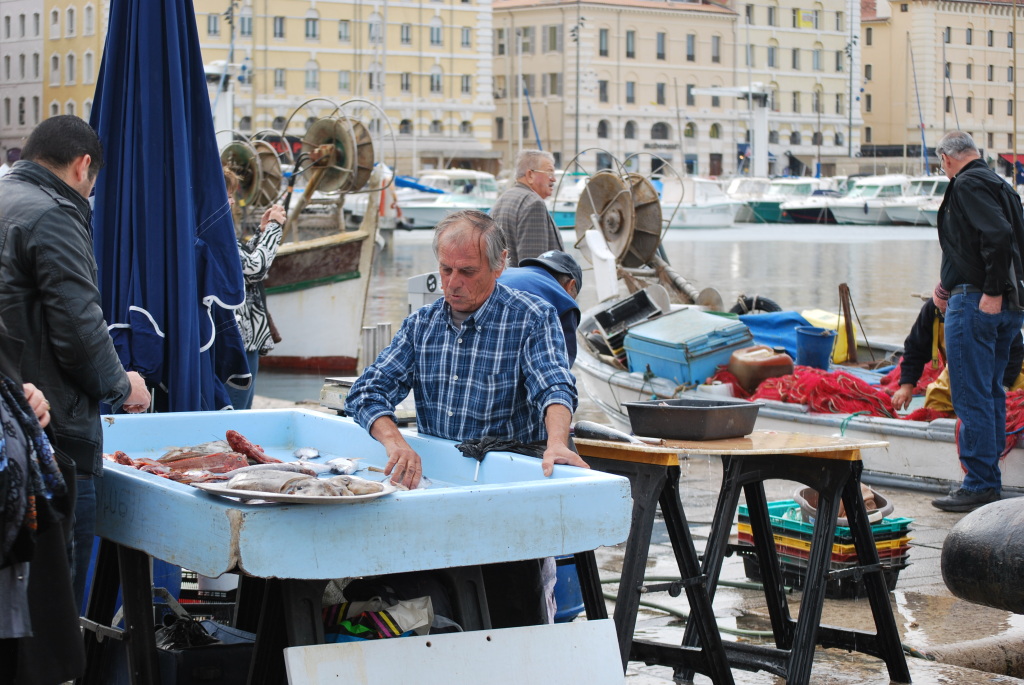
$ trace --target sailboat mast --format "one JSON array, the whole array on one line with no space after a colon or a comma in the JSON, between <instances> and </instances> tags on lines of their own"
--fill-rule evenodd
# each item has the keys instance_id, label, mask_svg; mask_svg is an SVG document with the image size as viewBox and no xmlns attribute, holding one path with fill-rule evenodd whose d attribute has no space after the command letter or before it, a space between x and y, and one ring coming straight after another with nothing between
<instances>
[{"instance_id":1,"label":"sailboat mast","mask_svg":"<svg viewBox=\"0 0 1024 685\"><path fill-rule=\"evenodd\" d=\"M923 166L923 174L928 174L928 160L926 143L925 138L925 130L921 105L916 68L913 49L910 40L909 31L907 34L907 43L910 54L915 90L915 94L919 115L919 127L921 138L921 150Z\"/></svg>"}]
</instances>

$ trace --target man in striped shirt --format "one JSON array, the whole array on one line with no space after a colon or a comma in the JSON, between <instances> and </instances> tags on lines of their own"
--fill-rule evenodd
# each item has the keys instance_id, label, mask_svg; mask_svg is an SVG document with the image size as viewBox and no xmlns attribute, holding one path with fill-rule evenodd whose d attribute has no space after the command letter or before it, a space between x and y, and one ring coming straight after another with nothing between
<instances>
[{"instance_id":1,"label":"man in striped shirt","mask_svg":"<svg viewBox=\"0 0 1024 685\"><path fill-rule=\"evenodd\" d=\"M588 466L568 445L569 428L578 398L555 308L537 297L497 284L508 257L504 237L490 216L472 209L446 216L435 228L433 247L439 263L444 298L413 312L404 322L391 343L355 382L346 402L346 412L385 446L389 458L385 470L394 481L414 488L422 475L421 459L401 435L394 420L394 407L411 389L415 392L418 429L423 433L457 441L489 437L544 444L543 473L549 477L555 463Z\"/></svg>"}]
</instances>

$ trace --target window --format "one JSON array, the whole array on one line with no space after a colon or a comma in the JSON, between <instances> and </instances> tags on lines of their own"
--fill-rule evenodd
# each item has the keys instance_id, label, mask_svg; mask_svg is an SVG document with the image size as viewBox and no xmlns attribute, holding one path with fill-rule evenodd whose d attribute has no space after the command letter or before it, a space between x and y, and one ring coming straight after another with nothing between
<instances>
[{"instance_id":1,"label":"window","mask_svg":"<svg viewBox=\"0 0 1024 685\"><path fill-rule=\"evenodd\" d=\"M67 101L66 106L65 113L72 116L75 115L75 105L74 101Z\"/></svg>"},{"instance_id":2,"label":"window","mask_svg":"<svg viewBox=\"0 0 1024 685\"><path fill-rule=\"evenodd\" d=\"M769 144L778 144L780 139L778 131L773 130L769 132Z\"/></svg>"},{"instance_id":3,"label":"window","mask_svg":"<svg viewBox=\"0 0 1024 685\"><path fill-rule=\"evenodd\" d=\"M790 144L797 145L801 144L802 138L800 131L793 131L790 135Z\"/></svg>"},{"instance_id":4,"label":"window","mask_svg":"<svg viewBox=\"0 0 1024 685\"><path fill-rule=\"evenodd\" d=\"M286 87L286 70L282 68L276 68L274 71L274 88L280 90L284 90Z\"/></svg>"},{"instance_id":5,"label":"window","mask_svg":"<svg viewBox=\"0 0 1024 685\"><path fill-rule=\"evenodd\" d=\"M50 38L55 39L60 37L60 14L58 10L55 9L51 11L50 18ZM51 104L51 112L55 106L59 109L60 106Z\"/></svg>"},{"instance_id":6,"label":"window","mask_svg":"<svg viewBox=\"0 0 1024 685\"><path fill-rule=\"evenodd\" d=\"M495 30L495 54L499 56L506 54L505 29L500 28Z\"/></svg>"},{"instance_id":7,"label":"window","mask_svg":"<svg viewBox=\"0 0 1024 685\"><path fill-rule=\"evenodd\" d=\"M369 16L367 28L369 44L382 44L384 38L382 18L379 14L374 13Z\"/></svg>"},{"instance_id":8,"label":"window","mask_svg":"<svg viewBox=\"0 0 1024 685\"><path fill-rule=\"evenodd\" d=\"M635 104L635 89L636 83L633 81L626 81L625 86L626 100L627 104Z\"/></svg>"},{"instance_id":9,"label":"window","mask_svg":"<svg viewBox=\"0 0 1024 685\"><path fill-rule=\"evenodd\" d=\"M74 36L76 32L76 17L74 8L68 8L66 14L66 36Z\"/></svg>"},{"instance_id":10,"label":"window","mask_svg":"<svg viewBox=\"0 0 1024 685\"><path fill-rule=\"evenodd\" d=\"M791 11L792 24L792 28L800 28L800 10L794 7Z\"/></svg>"},{"instance_id":11,"label":"window","mask_svg":"<svg viewBox=\"0 0 1024 685\"><path fill-rule=\"evenodd\" d=\"M632 121L627 121L624 128L624 139L635 139L637 134L637 126L636 122Z\"/></svg>"},{"instance_id":12,"label":"window","mask_svg":"<svg viewBox=\"0 0 1024 685\"><path fill-rule=\"evenodd\" d=\"M308 40L319 40L319 20L315 17L305 17L305 38Z\"/></svg>"},{"instance_id":13,"label":"window","mask_svg":"<svg viewBox=\"0 0 1024 685\"><path fill-rule=\"evenodd\" d=\"M11 124L11 102L9 98L5 98L3 102L4 102L4 124L8 126Z\"/></svg>"},{"instance_id":14,"label":"window","mask_svg":"<svg viewBox=\"0 0 1024 685\"><path fill-rule=\"evenodd\" d=\"M840 146L844 144L845 138L842 132L837 131L834 136L834 143L836 146Z\"/></svg>"},{"instance_id":15,"label":"window","mask_svg":"<svg viewBox=\"0 0 1024 685\"><path fill-rule=\"evenodd\" d=\"M351 39L350 34L350 24L349 20L340 20L338 26L338 36L339 42L350 42Z\"/></svg>"},{"instance_id":16,"label":"window","mask_svg":"<svg viewBox=\"0 0 1024 685\"><path fill-rule=\"evenodd\" d=\"M286 118L283 116L276 116L272 122L272 128L277 130L281 130L285 126L286 122Z\"/></svg>"},{"instance_id":17,"label":"window","mask_svg":"<svg viewBox=\"0 0 1024 685\"><path fill-rule=\"evenodd\" d=\"M599 56L606 57L609 55L609 29L605 28L600 28L598 34L598 42Z\"/></svg>"},{"instance_id":18,"label":"window","mask_svg":"<svg viewBox=\"0 0 1024 685\"><path fill-rule=\"evenodd\" d=\"M866 64L864 67L864 77L866 81L872 81L873 69L871 64Z\"/></svg>"},{"instance_id":19,"label":"window","mask_svg":"<svg viewBox=\"0 0 1024 685\"><path fill-rule=\"evenodd\" d=\"M33 36L38 37L40 34L40 13L33 13ZM87 18L91 13L91 7L87 7ZM38 109L37 107L35 120L38 124ZM38 98L34 98L35 101Z\"/></svg>"},{"instance_id":20,"label":"window","mask_svg":"<svg viewBox=\"0 0 1024 685\"><path fill-rule=\"evenodd\" d=\"M521 52L525 54L533 54L535 41L534 40L534 27L523 27L520 31L521 43L520 41Z\"/></svg>"},{"instance_id":21,"label":"window","mask_svg":"<svg viewBox=\"0 0 1024 685\"><path fill-rule=\"evenodd\" d=\"M562 41L562 25L548 25L543 27L542 42L542 52L560 52L563 50Z\"/></svg>"},{"instance_id":22,"label":"window","mask_svg":"<svg viewBox=\"0 0 1024 685\"><path fill-rule=\"evenodd\" d=\"M695 106L695 95L693 91L695 87L695 84L686 84L686 105L690 107Z\"/></svg>"},{"instance_id":23,"label":"window","mask_svg":"<svg viewBox=\"0 0 1024 685\"><path fill-rule=\"evenodd\" d=\"M60 112L59 111L59 104L55 102L51 103L50 110L50 117L58 116Z\"/></svg>"},{"instance_id":24,"label":"window","mask_svg":"<svg viewBox=\"0 0 1024 685\"><path fill-rule=\"evenodd\" d=\"M1007 33L1007 47L1009 48L1013 48L1014 46L1014 34L1012 31Z\"/></svg>"},{"instance_id":25,"label":"window","mask_svg":"<svg viewBox=\"0 0 1024 685\"><path fill-rule=\"evenodd\" d=\"M666 105L666 84L660 82L656 84L656 101L658 105Z\"/></svg>"},{"instance_id":26,"label":"window","mask_svg":"<svg viewBox=\"0 0 1024 685\"><path fill-rule=\"evenodd\" d=\"M501 117L497 117L495 120L495 135L496 139L504 139L504 119Z\"/></svg>"},{"instance_id":27,"label":"window","mask_svg":"<svg viewBox=\"0 0 1024 685\"><path fill-rule=\"evenodd\" d=\"M871 94L865 94L865 111L870 113L872 110L872 98ZM970 111L970 109L967 110Z\"/></svg>"},{"instance_id":28,"label":"window","mask_svg":"<svg viewBox=\"0 0 1024 685\"><path fill-rule=\"evenodd\" d=\"M721 127L719 123L715 123L710 126L709 132L709 138L714 139L721 139Z\"/></svg>"},{"instance_id":29,"label":"window","mask_svg":"<svg viewBox=\"0 0 1024 685\"><path fill-rule=\"evenodd\" d=\"M769 45L767 49L767 66L770 68L777 68L777 47Z\"/></svg>"},{"instance_id":30,"label":"window","mask_svg":"<svg viewBox=\"0 0 1024 685\"><path fill-rule=\"evenodd\" d=\"M973 64L969 63L965 65L965 76L967 80L972 80L973 76Z\"/></svg>"},{"instance_id":31,"label":"window","mask_svg":"<svg viewBox=\"0 0 1024 685\"><path fill-rule=\"evenodd\" d=\"M754 45L747 44L745 52L745 56L746 66L755 67L754 50Z\"/></svg>"},{"instance_id":32,"label":"window","mask_svg":"<svg viewBox=\"0 0 1024 685\"><path fill-rule=\"evenodd\" d=\"M430 44L433 46L439 46L443 45L443 27L440 19L435 17L431 22L429 29L429 34Z\"/></svg>"},{"instance_id":33,"label":"window","mask_svg":"<svg viewBox=\"0 0 1024 685\"><path fill-rule=\"evenodd\" d=\"M307 63L305 70L305 90L312 92L319 91L319 68L315 60Z\"/></svg>"},{"instance_id":34,"label":"window","mask_svg":"<svg viewBox=\"0 0 1024 685\"><path fill-rule=\"evenodd\" d=\"M4 16L4 38L7 39L11 38L11 16ZM9 111L9 100L5 100L7 105Z\"/></svg>"},{"instance_id":35,"label":"window","mask_svg":"<svg viewBox=\"0 0 1024 685\"><path fill-rule=\"evenodd\" d=\"M411 24L400 24L400 42L404 45L408 45L412 43L411 30L412 29Z\"/></svg>"},{"instance_id":36,"label":"window","mask_svg":"<svg viewBox=\"0 0 1024 685\"><path fill-rule=\"evenodd\" d=\"M772 6L767 7L768 13L768 19L767 24L770 26L777 26L776 7Z\"/></svg>"},{"instance_id":37,"label":"window","mask_svg":"<svg viewBox=\"0 0 1024 685\"><path fill-rule=\"evenodd\" d=\"M459 133L462 135L472 135L472 122L468 121L460 121Z\"/></svg>"},{"instance_id":38,"label":"window","mask_svg":"<svg viewBox=\"0 0 1024 685\"><path fill-rule=\"evenodd\" d=\"M800 70L800 50L795 47L792 51L792 58L791 63L792 69L796 70Z\"/></svg>"},{"instance_id":39,"label":"window","mask_svg":"<svg viewBox=\"0 0 1024 685\"><path fill-rule=\"evenodd\" d=\"M50 85L60 85L60 63L59 56L55 55L51 57L50 80ZM8 63L8 71L9 69L9 61Z\"/></svg>"},{"instance_id":40,"label":"window","mask_svg":"<svg viewBox=\"0 0 1024 685\"><path fill-rule=\"evenodd\" d=\"M626 30L626 58L635 58L636 54L636 32L633 30Z\"/></svg>"},{"instance_id":41,"label":"window","mask_svg":"<svg viewBox=\"0 0 1024 685\"><path fill-rule=\"evenodd\" d=\"M26 16L22 13L19 17L19 37L25 37L26 33Z\"/></svg>"},{"instance_id":42,"label":"window","mask_svg":"<svg viewBox=\"0 0 1024 685\"><path fill-rule=\"evenodd\" d=\"M1010 100L1007 100L1007 115L1012 116L1013 114L1014 105L1014 101L1012 99L1008 99Z\"/></svg>"},{"instance_id":43,"label":"window","mask_svg":"<svg viewBox=\"0 0 1024 685\"><path fill-rule=\"evenodd\" d=\"M1014 80L1014 70L1013 66L1009 66L1008 68L1007 66L1007 81L1013 84Z\"/></svg>"},{"instance_id":44,"label":"window","mask_svg":"<svg viewBox=\"0 0 1024 685\"><path fill-rule=\"evenodd\" d=\"M797 113L801 112L801 93L795 90L792 94L792 112Z\"/></svg>"},{"instance_id":45,"label":"window","mask_svg":"<svg viewBox=\"0 0 1024 685\"><path fill-rule=\"evenodd\" d=\"M598 80L598 86L599 102L605 103L609 102L608 87L608 80Z\"/></svg>"},{"instance_id":46,"label":"window","mask_svg":"<svg viewBox=\"0 0 1024 685\"><path fill-rule=\"evenodd\" d=\"M432 134L439 135L443 133L443 123L439 120L432 120L428 131Z\"/></svg>"},{"instance_id":47,"label":"window","mask_svg":"<svg viewBox=\"0 0 1024 685\"><path fill-rule=\"evenodd\" d=\"M835 51L835 71L838 73L844 72L845 66L844 51Z\"/></svg>"},{"instance_id":48,"label":"window","mask_svg":"<svg viewBox=\"0 0 1024 685\"><path fill-rule=\"evenodd\" d=\"M843 31L844 29L843 25L844 19L843 12L839 11L835 13L835 31Z\"/></svg>"},{"instance_id":49,"label":"window","mask_svg":"<svg viewBox=\"0 0 1024 685\"><path fill-rule=\"evenodd\" d=\"M651 129L651 139L656 140L668 140L670 137L670 129L667 123L661 122L656 122Z\"/></svg>"},{"instance_id":50,"label":"window","mask_svg":"<svg viewBox=\"0 0 1024 685\"><path fill-rule=\"evenodd\" d=\"M988 65L987 68L987 80L990 82L994 80L994 65Z\"/></svg>"},{"instance_id":51,"label":"window","mask_svg":"<svg viewBox=\"0 0 1024 685\"><path fill-rule=\"evenodd\" d=\"M94 58L93 53L88 52L84 55L83 70L83 83L90 84L94 82Z\"/></svg>"},{"instance_id":52,"label":"window","mask_svg":"<svg viewBox=\"0 0 1024 685\"><path fill-rule=\"evenodd\" d=\"M994 98L989 98L987 102L987 111L988 115L994 115Z\"/></svg>"},{"instance_id":53,"label":"window","mask_svg":"<svg viewBox=\"0 0 1024 685\"><path fill-rule=\"evenodd\" d=\"M812 69L815 71L823 71L822 58L822 49L814 49L812 52Z\"/></svg>"},{"instance_id":54,"label":"window","mask_svg":"<svg viewBox=\"0 0 1024 685\"><path fill-rule=\"evenodd\" d=\"M468 48L472 47L472 40L471 42L472 33L471 28L467 27L461 27L461 47Z\"/></svg>"},{"instance_id":55,"label":"window","mask_svg":"<svg viewBox=\"0 0 1024 685\"><path fill-rule=\"evenodd\" d=\"M211 13L207 17L207 31L208 35L213 36L219 35L219 23L220 15Z\"/></svg>"},{"instance_id":56,"label":"window","mask_svg":"<svg viewBox=\"0 0 1024 685\"><path fill-rule=\"evenodd\" d=\"M443 75L440 68L436 66L431 69L430 78L430 92L433 94L443 94Z\"/></svg>"},{"instance_id":57,"label":"window","mask_svg":"<svg viewBox=\"0 0 1024 685\"><path fill-rule=\"evenodd\" d=\"M35 80L40 78L40 57L39 53L33 53L32 60L32 76Z\"/></svg>"},{"instance_id":58,"label":"window","mask_svg":"<svg viewBox=\"0 0 1024 685\"><path fill-rule=\"evenodd\" d=\"M872 27L867 27L865 30L865 46L872 46L873 42L873 31Z\"/></svg>"},{"instance_id":59,"label":"window","mask_svg":"<svg viewBox=\"0 0 1024 685\"><path fill-rule=\"evenodd\" d=\"M11 80L11 58L9 55L4 57L4 80L9 81Z\"/></svg>"},{"instance_id":60,"label":"window","mask_svg":"<svg viewBox=\"0 0 1024 685\"><path fill-rule=\"evenodd\" d=\"M411 72L403 72L400 76L400 86L401 92L407 93L411 91Z\"/></svg>"},{"instance_id":61,"label":"window","mask_svg":"<svg viewBox=\"0 0 1024 685\"><path fill-rule=\"evenodd\" d=\"M990 29L987 33L987 47L994 47L994 31ZM989 147L993 147L991 144Z\"/></svg>"},{"instance_id":62,"label":"window","mask_svg":"<svg viewBox=\"0 0 1024 685\"><path fill-rule=\"evenodd\" d=\"M609 137L609 124L607 120L599 120L597 127L597 138L605 139Z\"/></svg>"},{"instance_id":63,"label":"window","mask_svg":"<svg viewBox=\"0 0 1024 685\"><path fill-rule=\"evenodd\" d=\"M994 147L994 134L990 132L989 132L987 136L988 141L987 145L990 149Z\"/></svg>"},{"instance_id":64,"label":"window","mask_svg":"<svg viewBox=\"0 0 1024 685\"><path fill-rule=\"evenodd\" d=\"M714 108L718 108L721 106L720 97L716 95L712 95L714 96L711 96L711 106Z\"/></svg>"},{"instance_id":65,"label":"window","mask_svg":"<svg viewBox=\"0 0 1024 685\"><path fill-rule=\"evenodd\" d=\"M385 88L385 79L383 71L380 64L372 62L366 72L367 76L368 90L371 92L383 92Z\"/></svg>"},{"instance_id":66,"label":"window","mask_svg":"<svg viewBox=\"0 0 1024 685\"><path fill-rule=\"evenodd\" d=\"M951 42L951 27L948 26L944 28L943 35L943 42L947 44Z\"/></svg>"},{"instance_id":67,"label":"window","mask_svg":"<svg viewBox=\"0 0 1024 685\"><path fill-rule=\"evenodd\" d=\"M26 58L24 54L19 54L19 78L24 80L26 76L25 70L26 64Z\"/></svg>"},{"instance_id":68,"label":"window","mask_svg":"<svg viewBox=\"0 0 1024 685\"><path fill-rule=\"evenodd\" d=\"M750 4L745 4L745 18L746 24L754 24L754 5Z\"/></svg>"},{"instance_id":69,"label":"window","mask_svg":"<svg viewBox=\"0 0 1024 685\"><path fill-rule=\"evenodd\" d=\"M971 45L973 41L973 29L969 27L966 29L966 33L965 40L967 45Z\"/></svg>"},{"instance_id":70,"label":"window","mask_svg":"<svg viewBox=\"0 0 1024 685\"><path fill-rule=\"evenodd\" d=\"M412 133L412 121L408 119L402 119L399 125L399 134L408 135Z\"/></svg>"},{"instance_id":71,"label":"window","mask_svg":"<svg viewBox=\"0 0 1024 685\"><path fill-rule=\"evenodd\" d=\"M823 134L819 131L817 131L812 134L812 144L820 146L823 142Z\"/></svg>"},{"instance_id":72,"label":"window","mask_svg":"<svg viewBox=\"0 0 1024 685\"><path fill-rule=\"evenodd\" d=\"M696 34L687 34L686 39L686 60L689 62L694 62L696 55Z\"/></svg>"},{"instance_id":73,"label":"window","mask_svg":"<svg viewBox=\"0 0 1024 685\"><path fill-rule=\"evenodd\" d=\"M275 16L272 21L273 25L273 38L285 38L285 18L282 16Z\"/></svg>"},{"instance_id":74,"label":"window","mask_svg":"<svg viewBox=\"0 0 1024 685\"><path fill-rule=\"evenodd\" d=\"M562 95L562 74L557 72L547 73L542 75L542 95L558 96Z\"/></svg>"},{"instance_id":75,"label":"window","mask_svg":"<svg viewBox=\"0 0 1024 685\"><path fill-rule=\"evenodd\" d=\"M530 122L530 117L524 116L521 121L521 125L522 137L525 138L529 136Z\"/></svg>"},{"instance_id":76,"label":"window","mask_svg":"<svg viewBox=\"0 0 1024 685\"><path fill-rule=\"evenodd\" d=\"M666 44L667 34L664 32L656 32L656 60L666 60Z\"/></svg>"},{"instance_id":77,"label":"window","mask_svg":"<svg viewBox=\"0 0 1024 685\"><path fill-rule=\"evenodd\" d=\"M340 92L347 92L351 90L351 72L347 70L343 70L339 72L338 88Z\"/></svg>"},{"instance_id":78,"label":"window","mask_svg":"<svg viewBox=\"0 0 1024 685\"><path fill-rule=\"evenodd\" d=\"M472 77L469 75L461 75L461 94L472 94Z\"/></svg>"},{"instance_id":79,"label":"window","mask_svg":"<svg viewBox=\"0 0 1024 685\"><path fill-rule=\"evenodd\" d=\"M711 38L711 59L713 63L721 63L721 37L716 35Z\"/></svg>"},{"instance_id":80,"label":"window","mask_svg":"<svg viewBox=\"0 0 1024 685\"><path fill-rule=\"evenodd\" d=\"M252 14L244 13L240 15L239 32L241 37L251 37L253 29L253 19L251 15Z\"/></svg>"},{"instance_id":81,"label":"window","mask_svg":"<svg viewBox=\"0 0 1024 685\"><path fill-rule=\"evenodd\" d=\"M872 141L872 131L871 127L865 127L865 143L871 143Z\"/></svg>"}]
</instances>

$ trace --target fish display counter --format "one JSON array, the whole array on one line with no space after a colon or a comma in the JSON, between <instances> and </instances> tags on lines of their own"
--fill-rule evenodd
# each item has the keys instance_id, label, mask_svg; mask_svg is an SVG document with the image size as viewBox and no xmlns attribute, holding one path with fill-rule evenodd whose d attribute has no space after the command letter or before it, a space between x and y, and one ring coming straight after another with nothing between
<instances>
[{"instance_id":1,"label":"fish display counter","mask_svg":"<svg viewBox=\"0 0 1024 685\"><path fill-rule=\"evenodd\" d=\"M505 452L488 453L481 463L463 456L451 441L406 432L406 440L421 456L428 487L388 492L376 497L310 498L306 501L246 502L105 459L102 478L97 479L97 534L122 553L121 581L125 582L124 552L132 550L213 577L229 572L265 579L317 580L469 566L573 554L623 542L629 534L632 504L628 479L600 472L556 464L552 477L544 478L539 459ZM320 454L314 462L344 458L357 460L359 477L384 480L385 448L351 419L308 410L285 409L111 416L104 417L104 453L122 452L133 460L156 459L174 448L222 439L227 431L238 431L272 458L294 462L296 451ZM128 613L131 592L126 592L125 608Z\"/></svg>"}]
</instances>

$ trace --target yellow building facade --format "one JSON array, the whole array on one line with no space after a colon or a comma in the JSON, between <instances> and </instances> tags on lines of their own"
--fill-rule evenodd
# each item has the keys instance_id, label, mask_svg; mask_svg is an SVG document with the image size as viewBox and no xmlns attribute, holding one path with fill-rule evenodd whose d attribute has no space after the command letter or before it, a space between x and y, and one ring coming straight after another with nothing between
<instances>
[{"instance_id":1,"label":"yellow building facade","mask_svg":"<svg viewBox=\"0 0 1024 685\"><path fill-rule=\"evenodd\" d=\"M382 110L392 124L396 140L395 153L382 149L385 161L396 155L399 173L413 173L422 168L461 166L497 172L496 154L491 149L493 106L491 68L491 7L486 0L450 0L366 2L355 0L245 0L231 4L223 0L197 0L195 8L205 64L236 64L239 76L234 87L234 128L248 134L265 129L281 130L300 106L318 97L294 116L286 134L302 135L307 119L330 114L334 104L359 98L373 104L359 110L361 118Z\"/></svg>"},{"instance_id":2,"label":"yellow building facade","mask_svg":"<svg viewBox=\"0 0 1024 685\"><path fill-rule=\"evenodd\" d=\"M863 83L864 143L879 147L879 154L900 155L906 146L908 158L920 160L922 144L932 149L945 132L958 128L970 133L991 164L1002 158L1001 171L1008 172L1012 152L1024 152L1024 138L1015 133L1019 108L1024 103L1016 88L1015 44L1013 4L1008 2L968 2L924 0L905 2L878 0L873 12L866 15L863 25L864 49ZM1024 30L1024 3L1017 6L1017 25ZM940 162L934 157L928 160L932 170L936 170Z\"/></svg>"},{"instance_id":3,"label":"yellow building facade","mask_svg":"<svg viewBox=\"0 0 1024 685\"><path fill-rule=\"evenodd\" d=\"M89 120L103 50L109 13L109 0L45 0L40 3L43 21L43 51L42 96L44 118L61 114L73 114Z\"/></svg>"}]
</instances>

